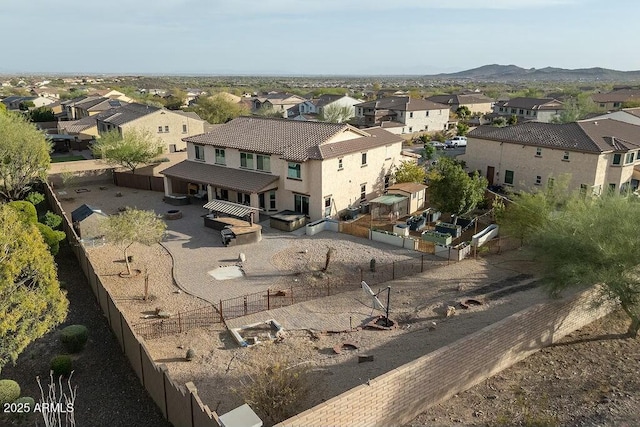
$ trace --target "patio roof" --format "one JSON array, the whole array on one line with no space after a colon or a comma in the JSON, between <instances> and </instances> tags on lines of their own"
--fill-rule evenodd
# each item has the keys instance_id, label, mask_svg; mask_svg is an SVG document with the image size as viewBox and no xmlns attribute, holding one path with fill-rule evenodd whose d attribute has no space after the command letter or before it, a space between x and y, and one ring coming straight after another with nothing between
<instances>
[{"instance_id":1,"label":"patio roof","mask_svg":"<svg viewBox=\"0 0 640 427\"><path fill-rule=\"evenodd\" d=\"M237 169L187 160L181 162L162 171L161 173L168 177L195 183L209 184L219 188L246 193L258 193L267 189L270 185L279 180L279 176L265 173L254 172L246 170Z\"/></svg>"},{"instance_id":2,"label":"patio roof","mask_svg":"<svg viewBox=\"0 0 640 427\"><path fill-rule=\"evenodd\" d=\"M376 203L386 205L393 205L404 200L408 199L408 197L395 194L386 194L388 195L383 195L371 200L370 203Z\"/></svg>"},{"instance_id":3,"label":"patio roof","mask_svg":"<svg viewBox=\"0 0 640 427\"><path fill-rule=\"evenodd\" d=\"M221 200L213 200L202 206L206 209L213 211L219 212L233 216L238 217L243 217L248 216L251 212L256 211L260 211L260 209L258 208Z\"/></svg>"}]
</instances>

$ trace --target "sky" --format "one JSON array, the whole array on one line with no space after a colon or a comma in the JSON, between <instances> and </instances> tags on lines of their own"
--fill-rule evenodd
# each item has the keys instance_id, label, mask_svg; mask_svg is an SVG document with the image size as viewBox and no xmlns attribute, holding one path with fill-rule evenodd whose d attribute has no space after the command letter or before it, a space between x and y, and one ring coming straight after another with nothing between
<instances>
[{"instance_id":1,"label":"sky","mask_svg":"<svg viewBox=\"0 0 640 427\"><path fill-rule=\"evenodd\" d=\"M0 53L0 73L141 74L218 75L419 75L461 71L488 64L512 64L527 68L559 67L572 68L602 67L620 70L640 70L640 31L637 19L640 14L640 0L225 0L69 0L62 2L47 0L0 0L0 20L4 39Z\"/></svg>"}]
</instances>

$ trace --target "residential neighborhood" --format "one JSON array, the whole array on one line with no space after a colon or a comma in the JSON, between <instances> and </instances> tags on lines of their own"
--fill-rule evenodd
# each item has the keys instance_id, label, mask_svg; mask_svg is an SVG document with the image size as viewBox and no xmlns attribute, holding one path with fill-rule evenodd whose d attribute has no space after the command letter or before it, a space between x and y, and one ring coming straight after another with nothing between
<instances>
[{"instance_id":1,"label":"residential neighborhood","mask_svg":"<svg viewBox=\"0 0 640 427\"><path fill-rule=\"evenodd\" d=\"M599 1L459 2L110 2L71 2L14 2L2 8L6 38L0 68L0 426L219 427L640 426L640 297L640 71L634 34L640 3Z\"/></svg>"}]
</instances>

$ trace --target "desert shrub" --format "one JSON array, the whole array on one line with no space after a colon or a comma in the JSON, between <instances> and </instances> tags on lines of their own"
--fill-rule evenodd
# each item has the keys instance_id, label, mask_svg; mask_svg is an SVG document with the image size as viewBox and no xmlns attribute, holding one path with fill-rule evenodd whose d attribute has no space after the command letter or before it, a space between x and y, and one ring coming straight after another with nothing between
<instances>
[{"instance_id":1,"label":"desert shrub","mask_svg":"<svg viewBox=\"0 0 640 427\"><path fill-rule=\"evenodd\" d=\"M69 376L72 371L72 361L70 355L57 355L51 359L50 368L53 373L54 377L65 376Z\"/></svg>"},{"instance_id":2,"label":"desert shrub","mask_svg":"<svg viewBox=\"0 0 640 427\"><path fill-rule=\"evenodd\" d=\"M61 330L61 341L68 352L73 353L77 353L81 351L84 347L87 341L88 337L88 330L85 326L81 325L70 325Z\"/></svg>"},{"instance_id":3,"label":"desert shrub","mask_svg":"<svg viewBox=\"0 0 640 427\"><path fill-rule=\"evenodd\" d=\"M190 348L189 348L186 353L186 355L185 357L187 361L190 361L194 359L196 355L194 350Z\"/></svg>"},{"instance_id":4,"label":"desert shrub","mask_svg":"<svg viewBox=\"0 0 640 427\"><path fill-rule=\"evenodd\" d=\"M15 401L20 395L21 390L19 385L16 381L8 379L2 379L0 382L0 405L3 405L7 403L11 403Z\"/></svg>"},{"instance_id":5,"label":"desert shrub","mask_svg":"<svg viewBox=\"0 0 640 427\"><path fill-rule=\"evenodd\" d=\"M38 221L37 212L35 206L31 202L27 201L13 201L8 203L8 206L15 210L18 214L21 220L28 223L37 223Z\"/></svg>"},{"instance_id":6,"label":"desert shrub","mask_svg":"<svg viewBox=\"0 0 640 427\"><path fill-rule=\"evenodd\" d=\"M271 423L275 424L299 413L308 397L312 387L318 386L310 378L310 371L307 365L277 352L261 349L248 360L248 364L244 368L247 375L241 382L241 388L232 390L237 394L257 412L264 419L268 419ZM274 347L272 343L265 346Z\"/></svg>"},{"instance_id":7,"label":"desert shrub","mask_svg":"<svg viewBox=\"0 0 640 427\"><path fill-rule=\"evenodd\" d=\"M30 192L25 198L25 200L31 203L35 206L36 206L44 201L45 197L42 193L36 192Z\"/></svg>"},{"instance_id":8,"label":"desert shrub","mask_svg":"<svg viewBox=\"0 0 640 427\"><path fill-rule=\"evenodd\" d=\"M53 229L56 229L61 225L62 221L62 217L52 212L48 211L47 211L43 217L41 222Z\"/></svg>"},{"instance_id":9,"label":"desert shrub","mask_svg":"<svg viewBox=\"0 0 640 427\"><path fill-rule=\"evenodd\" d=\"M49 247L49 249L52 255L56 255L59 250L59 242L65 239L66 236L64 232L54 230L45 224L41 223L36 223L36 225L42 235L45 242Z\"/></svg>"}]
</instances>

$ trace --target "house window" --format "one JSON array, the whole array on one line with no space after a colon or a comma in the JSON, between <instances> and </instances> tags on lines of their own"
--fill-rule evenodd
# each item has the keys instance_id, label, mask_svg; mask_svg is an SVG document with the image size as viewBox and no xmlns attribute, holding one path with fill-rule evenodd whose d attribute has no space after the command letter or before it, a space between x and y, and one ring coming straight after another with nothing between
<instances>
[{"instance_id":1,"label":"house window","mask_svg":"<svg viewBox=\"0 0 640 427\"><path fill-rule=\"evenodd\" d=\"M426 117L429 117L429 111L426 111Z\"/></svg>"},{"instance_id":2,"label":"house window","mask_svg":"<svg viewBox=\"0 0 640 427\"><path fill-rule=\"evenodd\" d=\"M612 165L619 165L621 164L621 160L622 156L620 153L617 153L613 155Z\"/></svg>"},{"instance_id":3,"label":"house window","mask_svg":"<svg viewBox=\"0 0 640 427\"><path fill-rule=\"evenodd\" d=\"M205 157L204 146L198 145L194 145L195 155L195 159L201 161L205 161Z\"/></svg>"},{"instance_id":4,"label":"house window","mask_svg":"<svg viewBox=\"0 0 640 427\"><path fill-rule=\"evenodd\" d=\"M390 160L391 158L391 153L390 148L392 147L388 145L386 146L385 147L385 160Z\"/></svg>"},{"instance_id":5,"label":"house window","mask_svg":"<svg viewBox=\"0 0 640 427\"><path fill-rule=\"evenodd\" d=\"M338 160L338 170L343 170L343 160L344 159L340 158Z\"/></svg>"},{"instance_id":6,"label":"house window","mask_svg":"<svg viewBox=\"0 0 640 427\"><path fill-rule=\"evenodd\" d=\"M176 144L169 144L169 152L171 153L175 153L177 151L177 147Z\"/></svg>"},{"instance_id":7,"label":"house window","mask_svg":"<svg viewBox=\"0 0 640 427\"><path fill-rule=\"evenodd\" d=\"M366 184L361 184L360 189L360 199L361 201L365 201L366 199Z\"/></svg>"},{"instance_id":8,"label":"house window","mask_svg":"<svg viewBox=\"0 0 640 427\"><path fill-rule=\"evenodd\" d=\"M225 152L225 150L223 149L216 148L215 151L215 164L222 165L226 165Z\"/></svg>"},{"instance_id":9,"label":"house window","mask_svg":"<svg viewBox=\"0 0 640 427\"><path fill-rule=\"evenodd\" d=\"M410 112L409 115L410 118L413 118L413 112Z\"/></svg>"},{"instance_id":10,"label":"house window","mask_svg":"<svg viewBox=\"0 0 640 427\"><path fill-rule=\"evenodd\" d=\"M548 178L547 185L548 188L551 189L554 187L554 178L550 178L552 177Z\"/></svg>"},{"instance_id":11,"label":"house window","mask_svg":"<svg viewBox=\"0 0 640 427\"><path fill-rule=\"evenodd\" d=\"M246 193L238 192L237 195L237 201L239 204L250 205L250 194Z\"/></svg>"},{"instance_id":12,"label":"house window","mask_svg":"<svg viewBox=\"0 0 640 427\"><path fill-rule=\"evenodd\" d=\"M252 169L254 168L253 159L253 154L249 153L245 153L241 152L240 155L240 166L243 168L247 168Z\"/></svg>"},{"instance_id":13,"label":"house window","mask_svg":"<svg viewBox=\"0 0 640 427\"><path fill-rule=\"evenodd\" d=\"M297 179L301 179L301 164L297 163L289 162L288 165L288 178Z\"/></svg>"},{"instance_id":14,"label":"house window","mask_svg":"<svg viewBox=\"0 0 640 427\"><path fill-rule=\"evenodd\" d=\"M295 196L294 194L294 211L302 213L308 216L309 212L309 197L307 196L300 195L296 194Z\"/></svg>"},{"instance_id":15,"label":"house window","mask_svg":"<svg viewBox=\"0 0 640 427\"><path fill-rule=\"evenodd\" d=\"M587 185L585 184L581 184L580 187L580 195L585 196L586 196L587 192Z\"/></svg>"},{"instance_id":16,"label":"house window","mask_svg":"<svg viewBox=\"0 0 640 427\"><path fill-rule=\"evenodd\" d=\"M227 201L229 200L229 196L228 191L227 189L221 189L219 199L222 200Z\"/></svg>"},{"instance_id":17,"label":"house window","mask_svg":"<svg viewBox=\"0 0 640 427\"><path fill-rule=\"evenodd\" d=\"M605 104L604 103L600 103L599 106L601 108L605 108Z\"/></svg>"},{"instance_id":18,"label":"house window","mask_svg":"<svg viewBox=\"0 0 640 427\"><path fill-rule=\"evenodd\" d=\"M535 156L538 157L542 157L542 149L541 147L537 147L536 149L536 153Z\"/></svg>"},{"instance_id":19,"label":"house window","mask_svg":"<svg viewBox=\"0 0 640 427\"><path fill-rule=\"evenodd\" d=\"M428 125L425 125L424 130L427 131L428 131Z\"/></svg>"},{"instance_id":20,"label":"house window","mask_svg":"<svg viewBox=\"0 0 640 427\"><path fill-rule=\"evenodd\" d=\"M633 163L634 161L635 156L635 152L629 152L631 153L627 153L625 157L625 164Z\"/></svg>"},{"instance_id":21,"label":"house window","mask_svg":"<svg viewBox=\"0 0 640 427\"><path fill-rule=\"evenodd\" d=\"M257 170L263 171L266 172L270 172L270 158L269 156L261 155L257 155L256 158Z\"/></svg>"},{"instance_id":22,"label":"house window","mask_svg":"<svg viewBox=\"0 0 640 427\"><path fill-rule=\"evenodd\" d=\"M169 131L169 126L165 126L164 129L164 130L167 134Z\"/></svg>"},{"instance_id":23,"label":"house window","mask_svg":"<svg viewBox=\"0 0 640 427\"><path fill-rule=\"evenodd\" d=\"M535 185L541 185L542 176L541 178L541 176L536 176Z\"/></svg>"},{"instance_id":24,"label":"house window","mask_svg":"<svg viewBox=\"0 0 640 427\"><path fill-rule=\"evenodd\" d=\"M614 102L613 104L613 108L617 108L621 107L622 104L619 102Z\"/></svg>"},{"instance_id":25,"label":"house window","mask_svg":"<svg viewBox=\"0 0 640 427\"><path fill-rule=\"evenodd\" d=\"M521 116L524 112L524 110L523 109L519 109L519 113Z\"/></svg>"},{"instance_id":26,"label":"house window","mask_svg":"<svg viewBox=\"0 0 640 427\"><path fill-rule=\"evenodd\" d=\"M331 208L332 204L331 201L331 197L325 197L324 204L324 216L330 216L331 214Z\"/></svg>"},{"instance_id":27,"label":"house window","mask_svg":"<svg viewBox=\"0 0 640 427\"><path fill-rule=\"evenodd\" d=\"M391 175L390 176L389 174L384 176L384 190L387 190L390 185Z\"/></svg>"},{"instance_id":28,"label":"house window","mask_svg":"<svg viewBox=\"0 0 640 427\"><path fill-rule=\"evenodd\" d=\"M512 108L511 111L512 114L515 114L517 110L514 108Z\"/></svg>"},{"instance_id":29,"label":"house window","mask_svg":"<svg viewBox=\"0 0 640 427\"><path fill-rule=\"evenodd\" d=\"M183 124L182 127L182 133L187 133L188 131L187 125L185 124Z\"/></svg>"},{"instance_id":30,"label":"house window","mask_svg":"<svg viewBox=\"0 0 640 427\"><path fill-rule=\"evenodd\" d=\"M412 133L413 132L412 127L409 127L409 133Z\"/></svg>"},{"instance_id":31,"label":"house window","mask_svg":"<svg viewBox=\"0 0 640 427\"><path fill-rule=\"evenodd\" d=\"M569 161L569 152L565 151L563 154L563 156L562 160L565 161Z\"/></svg>"},{"instance_id":32,"label":"house window","mask_svg":"<svg viewBox=\"0 0 640 427\"><path fill-rule=\"evenodd\" d=\"M276 192L275 190L271 190L269 193L269 210L277 210L276 205Z\"/></svg>"},{"instance_id":33,"label":"house window","mask_svg":"<svg viewBox=\"0 0 640 427\"><path fill-rule=\"evenodd\" d=\"M504 111L504 108L503 107L499 107L499 111L502 112Z\"/></svg>"},{"instance_id":34,"label":"house window","mask_svg":"<svg viewBox=\"0 0 640 427\"><path fill-rule=\"evenodd\" d=\"M513 185L514 179L514 171L508 170L506 170L504 180L505 184Z\"/></svg>"},{"instance_id":35,"label":"house window","mask_svg":"<svg viewBox=\"0 0 640 427\"><path fill-rule=\"evenodd\" d=\"M367 153L365 152L366 153L361 153L361 164L362 166L366 166L367 164Z\"/></svg>"},{"instance_id":36,"label":"house window","mask_svg":"<svg viewBox=\"0 0 640 427\"><path fill-rule=\"evenodd\" d=\"M616 184L614 183L610 183L609 186L609 191L610 193L614 193L616 189Z\"/></svg>"},{"instance_id":37,"label":"house window","mask_svg":"<svg viewBox=\"0 0 640 427\"><path fill-rule=\"evenodd\" d=\"M162 126L158 126L158 133L162 133L163 131L163 130Z\"/></svg>"}]
</instances>

